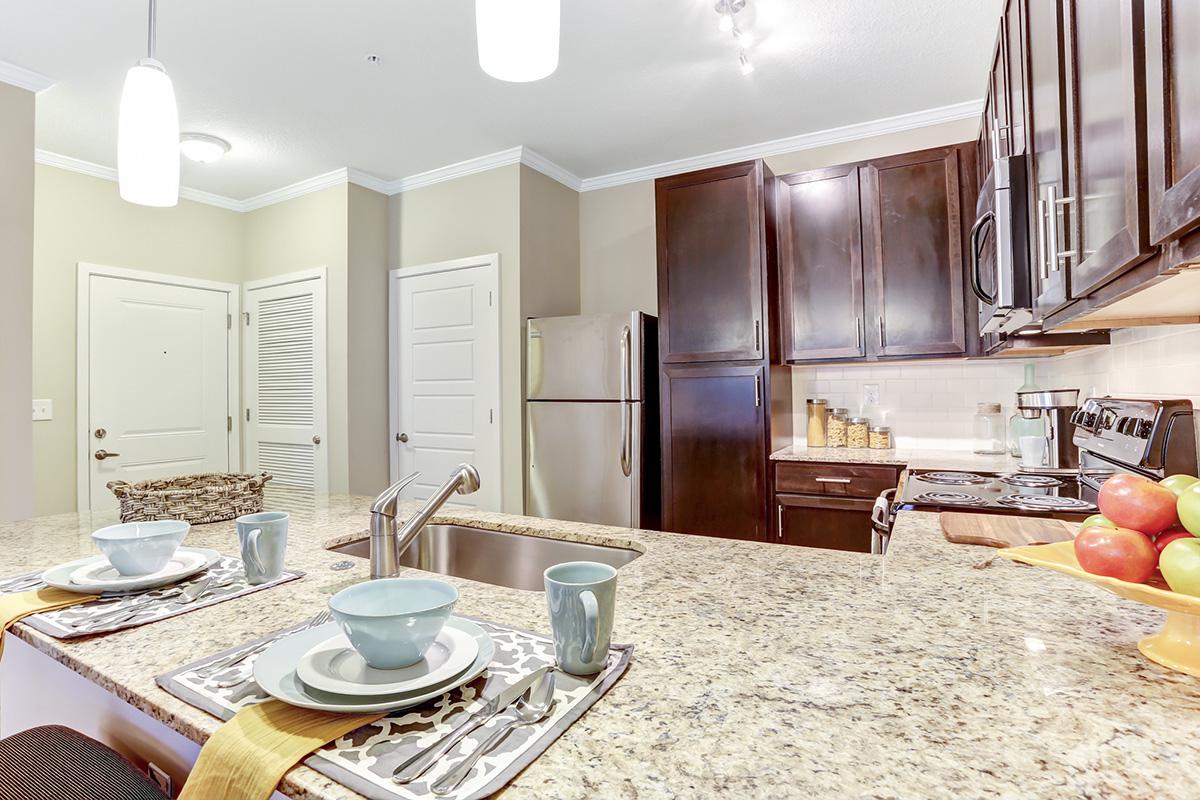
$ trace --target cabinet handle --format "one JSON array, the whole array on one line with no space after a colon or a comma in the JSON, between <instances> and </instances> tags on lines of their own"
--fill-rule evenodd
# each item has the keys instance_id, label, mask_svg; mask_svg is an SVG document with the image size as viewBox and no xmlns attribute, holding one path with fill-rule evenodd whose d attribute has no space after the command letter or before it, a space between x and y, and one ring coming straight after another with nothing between
<instances>
[{"instance_id":1,"label":"cabinet handle","mask_svg":"<svg viewBox=\"0 0 1200 800\"><path fill-rule=\"evenodd\" d=\"M1037 234L1038 271L1042 282L1049 280L1049 273L1047 249L1046 228L1047 205L1045 200L1039 199L1037 203Z\"/></svg>"},{"instance_id":2,"label":"cabinet handle","mask_svg":"<svg viewBox=\"0 0 1200 800\"><path fill-rule=\"evenodd\" d=\"M885 348L885 325L883 316L879 315L877 318L878 324L878 343L881 350Z\"/></svg>"},{"instance_id":3,"label":"cabinet handle","mask_svg":"<svg viewBox=\"0 0 1200 800\"><path fill-rule=\"evenodd\" d=\"M853 479L844 477L816 477L815 480L818 483L843 484L850 484Z\"/></svg>"},{"instance_id":4,"label":"cabinet handle","mask_svg":"<svg viewBox=\"0 0 1200 800\"><path fill-rule=\"evenodd\" d=\"M755 350L761 352L762 348L761 337L761 321L757 320L755 322Z\"/></svg>"},{"instance_id":5,"label":"cabinet handle","mask_svg":"<svg viewBox=\"0 0 1200 800\"><path fill-rule=\"evenodd\" d=\"M782 503L777 503L777 538L783 539L783 514L784 508Z\"/></svg>"},{"instance_id":6,"label":"cabinet handle","mask_svg":"<svg viewBox=\"0 0 1200 800\"><path fill-rule=\"evenodd\" d=\"M755 375L755 406L760 408L761 404L761 381L760 376Z\"/></svg>"},{"instance_id":7,"label":"cabinet handle","mask_svg":"<svg viewBox=\"0 0 1200 800\"><path fill-rule=\"evenodd\" d=\"M863 349L862 335L863 321L861 317L857 317L855 321L856 343L856 350L861 353Z\"/></svg>"}]
</instances>

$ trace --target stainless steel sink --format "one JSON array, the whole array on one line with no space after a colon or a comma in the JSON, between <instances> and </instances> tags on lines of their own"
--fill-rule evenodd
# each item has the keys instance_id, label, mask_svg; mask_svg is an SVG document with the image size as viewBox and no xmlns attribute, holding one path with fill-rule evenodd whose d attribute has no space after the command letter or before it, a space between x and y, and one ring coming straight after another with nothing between
<instances>
[{"instance_id":1,"label":"stainless steel sink","mask_svg":"<svg viewBox=\"0 0 1200 800\"><path fill-rule=\"evenodd\" d=\"M543 573L546 568L566 561L596 561L619 568L637 558L641 553L630 549L559 540L451 525L427 525L400 560L401 565L501 586L543 592ZM365 539L331 548L334 552L369 559L369 541Z\"/></svg>"}]
</instances>

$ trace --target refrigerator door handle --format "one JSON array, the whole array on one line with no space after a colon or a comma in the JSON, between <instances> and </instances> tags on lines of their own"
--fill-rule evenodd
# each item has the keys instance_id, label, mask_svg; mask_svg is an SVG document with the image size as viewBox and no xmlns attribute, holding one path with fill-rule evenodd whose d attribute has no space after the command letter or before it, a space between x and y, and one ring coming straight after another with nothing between
<instances>
[{"instance_id":1,"label":"refrigerator door handle","mask_svg":"<svg viewBox=\"0 0 1200 800\"><path fill-rule=\"evenodd\" d=\"M623 474L627 477L631 475L631 439L632 429L630 417L631 412L629 398L630 391L631 353L631 328L627 326L622 329L620 344L620 371L621 433L621 448L620 461Z\"/></svg>"}]
</instances>

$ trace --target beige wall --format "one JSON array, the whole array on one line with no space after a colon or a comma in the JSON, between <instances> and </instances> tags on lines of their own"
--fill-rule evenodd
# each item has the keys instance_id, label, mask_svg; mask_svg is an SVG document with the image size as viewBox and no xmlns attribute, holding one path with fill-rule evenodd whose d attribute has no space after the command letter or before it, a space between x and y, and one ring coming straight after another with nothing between
<instances>
[{"instance_id":1,"label":"beige wall","mask_svg":"<svg viewBox=\"0 0 1200 800\"><path fill-rule=\"evenodd\" d=\"M388 198L384 195L352 184L348 188L348 288L349 320L347 345L349 349L348 370L349 455L348 480L350 493L375 495L389 484L388 377L388 256Z\"/></svg>"},{"instance_id":2,"label":"beige wall","mask_svg":"<svg viewBox=\"0 0 1200 800\"><path fill-rule=\"evenodd\" d=\"M636 310L657 314L656 254L653 180L582 193L580 201L580 258L581 308L584 313ZM978 127L978 119L965 119L915 129L769 157L764 162L777 175L901 153L975 139Z\"/></svg>"},{"instance_id":3,"label":"beige wall","mask_svg":"<svg viewBox=\"0 0 1200 800\"><path fill-rule=\"evenodd\" d=\"M579 214L580 194L530 167L520 166L520 226L521 312L522 321L530 317L579 314L581 294L579 262L580 255Z\"/></svg>"},{"instance_id":4,"label":"beige wall","mask_svg":"<svg viewBox=\"0 0 1200 800\"><path fill-rule=\"evenodd\" d=\"M246 213L243 218L244 228L242 257L245 280L250 281L320 267L326 269L327 341L327 430L322 438L328 460L329 490L335 493L347 492L349 487L348 330L348 185L342 184Z\"/></svg>"},{"instance_id":5,"label":"beige wall","mask_svg":"<svg viewBox=\"0 0 1200 800\"><path fill-rule=\"evenodd\" d=\"M521 338L520 166L510 165L392 196L389 200L388 254L390 268L405 267L498 252L500 268L501 363L501 437L503 454L502 509L509 512L519 512L523 506Z\"/></svg>"},{"instance_id":6,"label":"beige wall","mask_svg":"<svg viewBox=\"0 0 1200 800\"><path fill-rule=\"evenodd\" d=\"M0 438L5 452L0 461L0 521L28 518L33 512L33 436L30 412L32 397L32 362L34 195L33 163L35 106L32 92L0 82L0 273L4 281L0 302Z\"/></svg>"},{"instance_id":7,"label":"beige wall","mask_svg":"<svg viewBox=\"0 0 1200 800\"><path fill-rule=\"evenodd\" d=\"M119 199L117 183L43 165L36 165L33 298L33 397L52 399L55 419L34 423L34 511L39 515L70 511L76 508L76 264L83 262L233 283L242 281L242 214L185 200L174 208L162 209L133 205Z\"/></svg>"}]
</instances>

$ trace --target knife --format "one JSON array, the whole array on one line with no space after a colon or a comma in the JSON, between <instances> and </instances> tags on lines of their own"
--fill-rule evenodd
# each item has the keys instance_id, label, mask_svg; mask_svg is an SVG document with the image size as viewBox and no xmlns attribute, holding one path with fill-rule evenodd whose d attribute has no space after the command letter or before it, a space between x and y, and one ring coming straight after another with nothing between
<instances>
[{"instance_id":1,"label":"knife","mask_svg":"<svg viewBox=\"0 0 1200 800\"><path fill-rule=\"evenodd\" d=\"M400 784L410 783L418 778L468 734L485 724L515 702L552 667L546 666L534 671L511 686L506 688L479 710L431 747L419 752L396 768L392 776L393 782Z\"/></svg>"}]
</instances>

